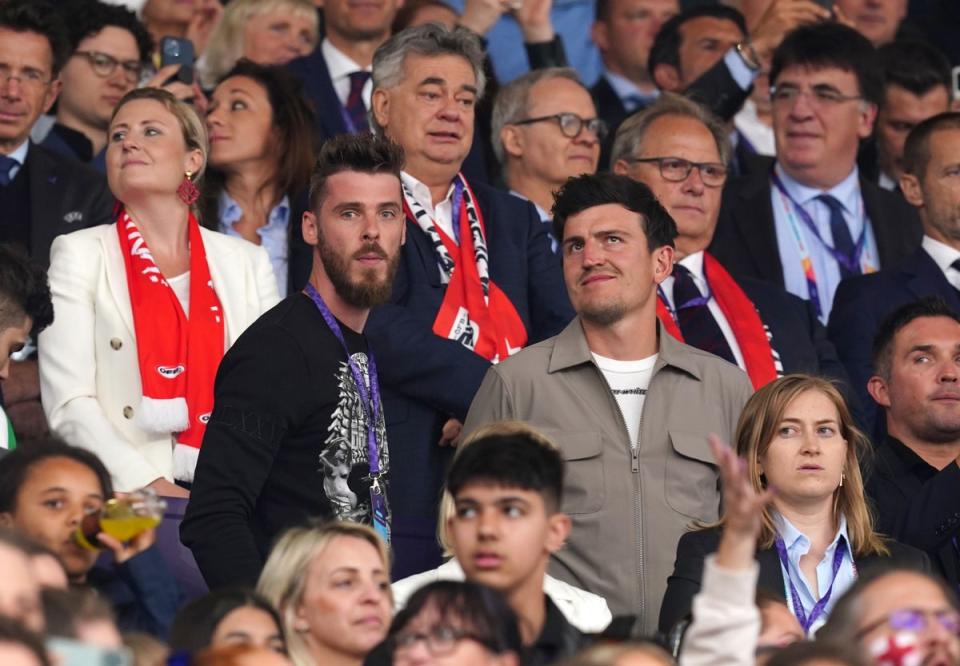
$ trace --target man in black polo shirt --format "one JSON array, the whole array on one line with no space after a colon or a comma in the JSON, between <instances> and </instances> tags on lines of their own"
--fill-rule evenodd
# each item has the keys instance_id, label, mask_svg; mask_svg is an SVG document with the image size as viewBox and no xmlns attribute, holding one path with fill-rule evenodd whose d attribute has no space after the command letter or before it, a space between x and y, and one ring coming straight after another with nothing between
<instances>
[{"instance_id":1,"label":"man in black polo shirt","mask_svg":"<svg viewBox=\"0 0 960 666\"><path fill-rule=\"evenodd\" d=\"M960 581L960 444L960 316L938 297L928 297L902 307L891 314L881 326L874 343L874 376L869 380L868 389L874 400L885 410L888 436L875 446L876 456L865 488L877 511L876 530L927 552L937 572L955 587Z\"/></svg>"}]
</instances>

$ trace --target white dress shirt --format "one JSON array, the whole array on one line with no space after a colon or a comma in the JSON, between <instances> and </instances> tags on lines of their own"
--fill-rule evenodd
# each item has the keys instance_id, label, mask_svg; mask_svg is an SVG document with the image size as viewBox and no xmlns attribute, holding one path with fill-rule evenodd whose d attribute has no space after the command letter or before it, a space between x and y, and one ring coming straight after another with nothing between
<instances>
[{"instance_id":1,"label":"white dress shirt","mask_svg":"<svg viewBox=\"0 0 960 666\"><path fill-rule=\"evenodd\" d=\"M745 361L730 324L721 310L715 298L711 296L707 305L731 350L738 365L742 370L746 371ZM677 263L688 269L701 295L705 296L710 292L707 281L704 276L703 250L686 256ZM676 305L673 301L673 287L675 279L672 274L664 280L660 286L669 309L675 311Z\"/></svg>"},{"instance_id":2,"label":"white dress shirt","mask_svg":"<svg viewBox=\"0 0 960 666\"><path fill-rule=\"evenodd\" d=\"M452 197L454 190L454 183L451 184L445 198L434 207L431 193L428 186L406 172L401 172L401 179L404 185L409 189L417 203L424 209L438 227L456 243L458 239L453 230L452 207Z\"/></svg>"},{"instance_id":3,"label":"white dress shirt","mask_svg":"<svg viewBox=\"0 0 960 666\"><path fill-rule=\"evenodd\" d=\"M17 174L24 164L27 157L29 146L29 139L27 139L13 151L6 156L14 160L18 163L12 167L9 172L9 176L11 181L15 178Z\"/></svg>"},{"instance_id":4,"label":"white dress shirt","mask_svg":"<svg viewBox=\"0 0 960 666\"><path fill-rule=\"evenodd\" d=\"M944 274L948 282L956 289L960 290L960 272L952 264L960 258L960 251L930 237L924 234L921 245L923 249L934 261Z\"/></svg>"},{"instance_id":5,"label":"white dress shirt","mask_svg":"<svg viewBox=\"0 0 960 666\"><path fill-rule=\"evenodd\" d=\"M350 74L359 70L371 71L371 67L362 67L332 44L328 39L324 39L321 44L321 53L327 65L333 87L342 106L346 104L350 90ZM365 107L369 110L371 105L372 85L372 79L368 79L364 86L361 94Z\"/></svg>"}]
</instances>

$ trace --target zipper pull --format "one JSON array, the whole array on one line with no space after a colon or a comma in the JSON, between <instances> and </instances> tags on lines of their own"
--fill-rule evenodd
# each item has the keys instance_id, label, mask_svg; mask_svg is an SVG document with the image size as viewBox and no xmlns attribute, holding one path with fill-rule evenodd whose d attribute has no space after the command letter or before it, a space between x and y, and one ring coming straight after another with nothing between
<instances>
[{"instance_id":1,"label":"zipper pull","mask_svg":"<svg viewBox=\"0 0 960 666\"><path fill-rule=\"evenodd\" d=\"M639 473L639 447L632 447L631 455L632 459L631 468L633 473Z\"/></svg>"}]
</instances>

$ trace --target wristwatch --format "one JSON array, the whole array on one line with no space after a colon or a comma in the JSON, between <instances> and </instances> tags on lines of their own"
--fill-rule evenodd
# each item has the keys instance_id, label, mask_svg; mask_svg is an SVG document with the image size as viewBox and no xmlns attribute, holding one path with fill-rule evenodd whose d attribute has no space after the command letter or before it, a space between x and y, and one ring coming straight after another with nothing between
<instances>
[{"instance_id":1,"label":"wristwatch","mask_svg":"<svg viewBox=\"0 0 960 666\"><path fill-rule=\"evenodd\" d=\"M736 43L735 48L742 61L751 71L755 72L761 69L761 63L758 55L750 40L746 40Z\"/></svg>"}]
</instances>

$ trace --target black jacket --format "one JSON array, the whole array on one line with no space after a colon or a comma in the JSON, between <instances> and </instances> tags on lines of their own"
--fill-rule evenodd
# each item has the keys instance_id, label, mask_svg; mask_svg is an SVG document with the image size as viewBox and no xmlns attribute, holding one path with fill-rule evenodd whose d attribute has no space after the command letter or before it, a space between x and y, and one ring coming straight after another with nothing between
<instances>
[{"instance_id":1,"label":"black jacket","mask_svg":"<svg viewBox=\"0 0 960 666\"><path fill-rule=\"evenodd\" d=\"M752 277L784 287L783 269L778 248L771 192L770 172L773 166L773 159L767 159L768 168L756 171L742 178L730 180L724 190L717 227L709 251L736 277ZM919 246L922 233L916 210L902 198L861 179L861 188L866 214L870 221L877 245L881 267L886 268L897 265Z\"/></svg>"},{"instance_id":2,"label":"black jacket","mask_svg":"<svg viewBox=\"0 0 960 666\"><path fill-rule=\"evenodd\" d=\"M666 634L676 622L686 617L691 612L693 597L700 591L704 563L706 556L715 552L720 544L721 528L712 528L685 533L679 541L674 573L668 578L668 584L660 612L659 629ZM925 553L891 540L887 544L891 552L890 558L872 555L855 559L858 571L864 571L877 565L890 564L910 566L930 571L930 562ZM780 561L776 550L772 547L757 551L756 558L759 568L758 588L783 596L785 588Z\"/></svg>"}]
</instances>

